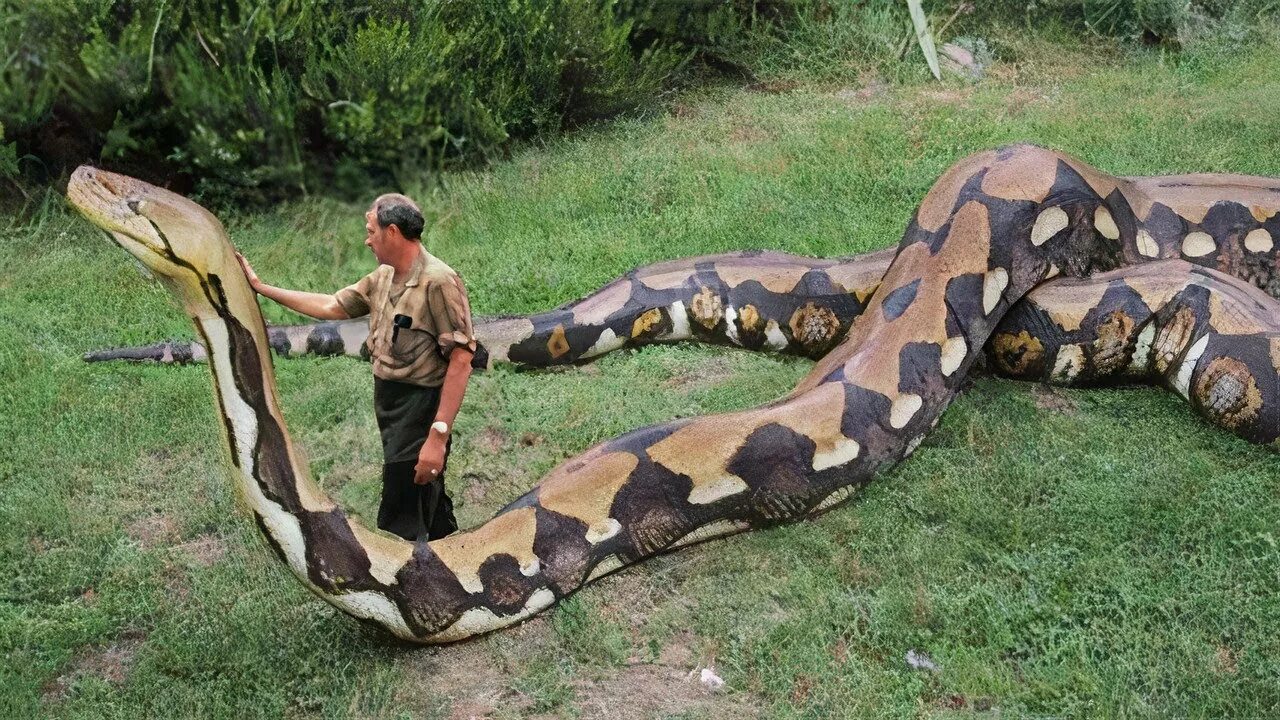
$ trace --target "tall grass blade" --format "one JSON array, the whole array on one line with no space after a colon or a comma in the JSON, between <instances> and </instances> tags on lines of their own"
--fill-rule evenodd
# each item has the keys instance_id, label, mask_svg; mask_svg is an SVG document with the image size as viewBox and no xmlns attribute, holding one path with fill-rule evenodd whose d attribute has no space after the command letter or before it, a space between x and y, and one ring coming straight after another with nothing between
<instances>
[{"instance_id":1,"label":"tall grass blade","mask_svg":"<svg viewBox=\"0 0 1280 720\"><path fill-rule=\"evenodd\" d=\"M941 79L939 62L933 36L928 26L928 22L919 0L906 0L915 31L917 40L931 72L936 79Z\"/></svg>"}]
</instances>

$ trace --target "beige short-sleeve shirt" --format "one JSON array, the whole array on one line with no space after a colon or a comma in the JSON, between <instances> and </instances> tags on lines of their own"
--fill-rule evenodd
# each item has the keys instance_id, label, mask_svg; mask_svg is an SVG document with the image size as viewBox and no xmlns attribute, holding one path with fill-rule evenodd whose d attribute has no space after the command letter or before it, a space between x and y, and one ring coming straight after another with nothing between
<instances>
[{"instance_id":1,"label":"beige short-sleeve shirt","mask_svg":"<svg viewBox=\"0 0 1280 720\"><path fill-rule=\"evenodd\" d=\"M474 352L477 346L473 330L468 298L462 280L452 268L423 249L403 283L394 283L394 267L383 264L354 284L336 292L334 297L351 318L369 314L369 333L367 341L375 376L385 379L435 388L443 383L450 355L456 347L463 347Z\"/></svg>"}]
</instances>

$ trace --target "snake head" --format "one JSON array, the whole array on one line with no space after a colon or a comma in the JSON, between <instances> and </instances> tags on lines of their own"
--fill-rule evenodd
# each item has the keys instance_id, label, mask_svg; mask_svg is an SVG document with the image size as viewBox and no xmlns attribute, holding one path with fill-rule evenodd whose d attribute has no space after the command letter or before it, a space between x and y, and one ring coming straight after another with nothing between
<instances>
[{"instance_id":1,"label":"snake head","mask_svg":"<svg viewBox=\"0 0 1280 720\"><path fill-rule=\"evenodd\" d=\"M251 294L220 221L200 205L175 193L136 179L87 166L81 166L72 174L67 191L68 199L89 221L107 232L115 243L136 257L181 297L188 307L197 310L210 301L207 288L210 278L218 278L236 295Z\"/></svg>"}]
</instances>

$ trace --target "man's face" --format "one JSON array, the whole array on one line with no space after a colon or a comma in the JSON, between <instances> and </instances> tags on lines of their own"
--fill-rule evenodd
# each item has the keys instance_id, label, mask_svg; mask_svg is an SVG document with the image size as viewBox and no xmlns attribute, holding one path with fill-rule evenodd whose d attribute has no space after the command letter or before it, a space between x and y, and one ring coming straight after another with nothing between
<instances>
[{"instance_id":1,"label":"man's face","mask_svg":"<svg viewBox=\"0 0 1280 720\"><path fill-rule=\"evenodd\" d=\"M389 239L387 229L381 228L377 221L376 212L371 208L366 214L366 234L365 245L371 249L379 263L386 264L390 258L389 247Z\"/></svg>"}]
</instances>

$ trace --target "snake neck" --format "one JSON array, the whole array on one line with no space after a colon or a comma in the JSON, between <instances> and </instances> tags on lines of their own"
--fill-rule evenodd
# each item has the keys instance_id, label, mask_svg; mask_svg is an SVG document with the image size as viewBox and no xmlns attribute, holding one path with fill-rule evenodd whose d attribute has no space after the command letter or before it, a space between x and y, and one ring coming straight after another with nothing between
<instances>
[{"instance_id":1,"label":"snake neck","mask_svg":"<svg viewBox=\"0 0 1280 720\"><path fill-rule=\"evenodd\" d=\"M215 275L208 282L214 312L198 312L192 317L208 351L219 411L240 497L253 513L257 525L276 554L309 589L338 608L359 617L377 622L401 637L414 637L396 604L385 591L413 554L413 545L369 530L348 516L314 483L283 422L267 341L265 326L256 304L233 308Z\"/></svg>"}]
</instances>

